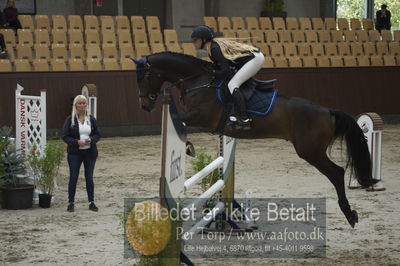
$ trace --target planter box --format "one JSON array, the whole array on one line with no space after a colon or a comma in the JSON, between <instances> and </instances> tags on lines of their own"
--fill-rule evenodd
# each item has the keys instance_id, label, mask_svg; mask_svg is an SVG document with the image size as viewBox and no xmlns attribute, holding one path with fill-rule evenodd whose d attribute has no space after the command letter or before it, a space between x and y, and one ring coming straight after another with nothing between
<instances>
[{"instance_id":1,"label":"planter box","mask_svg":"<svg viewBox=\"0 0 400 266\"><path fill-rule=\"evenodd\" d=\"M3 199L2 206L3 209L14 209L12 210L21 209L27 209L32 208L33 195L34 185L26 184L22 184L24 185L18 185L17 187L11 186L4 186L1 188L2 190Z\"/></svg>"}]
</instances>

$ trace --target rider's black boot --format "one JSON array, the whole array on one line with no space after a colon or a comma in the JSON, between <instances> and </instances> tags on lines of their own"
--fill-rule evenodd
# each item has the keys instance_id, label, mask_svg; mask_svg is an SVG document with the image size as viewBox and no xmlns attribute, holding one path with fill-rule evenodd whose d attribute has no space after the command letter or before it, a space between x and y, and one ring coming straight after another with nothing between
<instances>
[{"instance_id":1,"label":"rider's black boot","mask_svg":"<svg viewBox=\"0 0 400 266\"><path fill-rule=\"evenodd\" d=\"M248 116L247 114L245 101L244 97L241 92L238 88L235 88L232 95L233 95L234 100L238 115L239 116L230 116L228 121L232 124L234 124L241 129L246 130L250 130L251 128L251 120Z\"/></svg>"}]
</instances>

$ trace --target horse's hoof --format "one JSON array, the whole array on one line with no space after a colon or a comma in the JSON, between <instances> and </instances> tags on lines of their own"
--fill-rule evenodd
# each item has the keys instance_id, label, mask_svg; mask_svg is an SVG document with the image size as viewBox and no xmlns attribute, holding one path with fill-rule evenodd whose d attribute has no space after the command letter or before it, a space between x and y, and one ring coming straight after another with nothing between
<instances>
[{"instance_id":1,"label":"horse's hoof","mask_svg":"<svg viewBox=\"0 0 400 266\"><path fill-rule=\"evenodd\" d=\"M347 218L349 223L350 223L351 227L354 228L356 223L358 223L358 215L356 211L354 210L352 210L351 213L350 217Z\"/></svg>"},{"instance_id":2,"label":"horse's hoof","mask_svg":"<svg viewBox=\"0 0 400 266\"><path fill-rule=\"evenodd\" d=\"M195 151L194 145L189 141L187 141L186 144L186 153L188 156L195 157L196 154Z\"/></svg>"}]
</instances>

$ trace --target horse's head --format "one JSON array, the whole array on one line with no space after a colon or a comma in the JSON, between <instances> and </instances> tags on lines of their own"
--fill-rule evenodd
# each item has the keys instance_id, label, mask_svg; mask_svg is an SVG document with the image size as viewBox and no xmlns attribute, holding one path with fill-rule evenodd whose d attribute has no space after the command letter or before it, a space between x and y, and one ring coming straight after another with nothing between
<instances>
[{"instance_id":1,"label":"horse's head","mask_svg":"<svg viewBox=\"0 0 400 266\"><path fill-rule=\"evenodd\" d=\"M156 101L161 89L162 84L164 81L161 74L154 72L147 60L147 57L140 60L132 59L136 65L136 69L137 81L139 88L139 98L140 104L142 109L149 112L153 110L155 106Z\"/></svg>"}]
</instances>

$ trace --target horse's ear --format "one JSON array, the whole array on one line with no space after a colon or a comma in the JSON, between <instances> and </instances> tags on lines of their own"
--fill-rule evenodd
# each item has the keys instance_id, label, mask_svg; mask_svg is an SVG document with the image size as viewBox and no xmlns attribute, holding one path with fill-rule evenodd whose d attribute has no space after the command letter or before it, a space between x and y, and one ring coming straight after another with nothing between
<instances>
[{"instance_id":1,"label":"horse's ear","mask_svg":"<svg viewBox=\"0 0 400 266\"><path fill-rule=\"evenodd\" d=\"M137 60L133 58L129 58L137 65L139 65L143 63L143 61L141 60Z\"/></svg>"}]
</instances>

